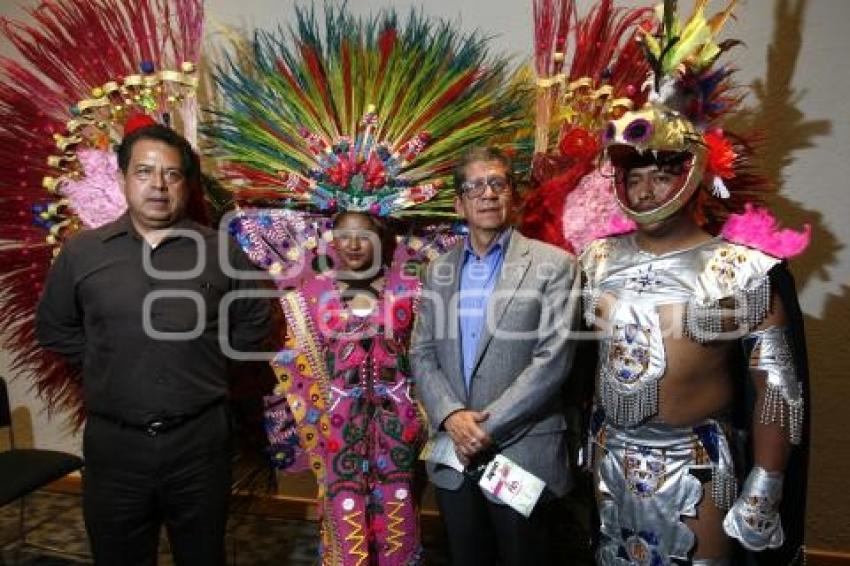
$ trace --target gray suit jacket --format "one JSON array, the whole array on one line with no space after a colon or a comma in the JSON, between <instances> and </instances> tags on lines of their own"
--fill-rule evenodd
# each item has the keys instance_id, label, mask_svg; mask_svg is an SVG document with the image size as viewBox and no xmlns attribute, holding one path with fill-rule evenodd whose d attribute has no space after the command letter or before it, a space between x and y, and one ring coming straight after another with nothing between
<instances>
[{"instance_id":1,"label":"gray suit jacket","mask_svg":"<svg viewBox=\"0 0 850 566\"><path fill-rule=\"evenodd\" d=\"M575 343L568 335L575 325L579 301L575 258L558 248L523 236L515 229L510 238L499 278L488 301L484 329L479 342L469 393L464 384L459 334L458 297L463 249L462 243L430 264L424 285L413 335L411 358L414 377L434 434L451 413L464 408L490 412L490 418L480 425L491 436L501 453L544 481L550 490L560 497L572 485L567 463L565 422L562 410L562 390L572 361ZM428 462L428 473L435 485L447 489L458 489L463 476L449 467Z\"/></svg>"}]
</instances>

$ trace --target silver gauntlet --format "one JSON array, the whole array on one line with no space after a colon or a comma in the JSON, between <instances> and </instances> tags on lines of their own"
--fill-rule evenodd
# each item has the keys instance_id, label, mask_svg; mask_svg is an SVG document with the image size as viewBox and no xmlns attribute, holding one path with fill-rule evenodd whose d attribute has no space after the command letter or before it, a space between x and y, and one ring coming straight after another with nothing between
<instances>
[{"instance_id":1,"label":"silver gauntlet","mask_svg":"<svg viewBox=\"0 0 850 566\"><path fill-rule=\"evenodd\" d=\"M784 538L779 511L779 504L781 500L784 473L780 472L768 472L756 465L747 477L740 495L724 519L723 528L727 535L738 540L749 551L761 551L767 548L778 548L783 544Z\"/></svg>"},{"instance_id":2,"label":"silver gauntlet","mask_svg":"<svg viewBox=\"0 0 850 566\"><path fill-rule=\"evenodd\" d=\"M789 440L793 445L801 442L804 411L801 383L798 381L787 328L774 326L763 330L754 332L745 338L746 349L749 354L749 369L766 372L766 392L759 419L762 424L776 423L787 429Z\"/></svg>"}]
</instances>

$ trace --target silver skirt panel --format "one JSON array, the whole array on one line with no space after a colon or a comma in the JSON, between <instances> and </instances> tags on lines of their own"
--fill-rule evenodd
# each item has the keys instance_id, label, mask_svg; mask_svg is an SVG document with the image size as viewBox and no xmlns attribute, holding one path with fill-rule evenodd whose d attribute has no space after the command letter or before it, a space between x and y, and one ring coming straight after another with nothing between
<instances>
[{"instance_id":1,"label":"silver skirt panel","mask_svg":"<svg viewBox=\"0 0 850 566\"><path fill-rule=\"evenodd\" d=\"M713 484L712 496L719 508L727 508L735 498L734 470L728 443L722 428L716 421L707 421L700 426L676 428L659 423L649 423L640 427L625 429L605 424L596 435L596 444L602 451L595 466L601 528L601 538L597 556L597 564L623 566L636 565L659 566L670 564L673 558L687 560L695 541L694 535L681 519L696 516L696 508L703 497L703 486L690 470L703 469L710 473Z\"/></svg>"}]
</instances>

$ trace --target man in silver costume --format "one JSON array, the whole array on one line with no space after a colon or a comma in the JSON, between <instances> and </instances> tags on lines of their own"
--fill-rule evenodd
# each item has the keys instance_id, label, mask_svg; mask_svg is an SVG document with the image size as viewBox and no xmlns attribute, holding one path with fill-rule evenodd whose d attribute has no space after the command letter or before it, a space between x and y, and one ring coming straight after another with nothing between
<instances>
[{"instance_id":1,"label":"man in silver costume","mask_svg":"<svg viewBox=\"0 0 850 566\"><path fill-rule=\"evenodd\" d=\"M707 170L710 147L692 123L657 100L610 123L605 134L606 152L615 170L615 190L620 206L639 226L635 233L595 241L581 254L585 319L601 335L591 431L594 479L600 519L600 538L596 561L602 565L733 564L737 547L756 553L783 546L784 534L780 511L784 473L794 446L800 443L805 425L803 389L788 319L797 316L796 298L786 299L770 281L775 271L784 269L781 260L755 248L735 243L705 231L696 219L700 190L713 185ZM734 407L747 384L755 397L750 420L750 454L736 462L731 433ZM733 368L741 359L748 366L747 377L737 376Z\"/></svg>"}]
</instances>

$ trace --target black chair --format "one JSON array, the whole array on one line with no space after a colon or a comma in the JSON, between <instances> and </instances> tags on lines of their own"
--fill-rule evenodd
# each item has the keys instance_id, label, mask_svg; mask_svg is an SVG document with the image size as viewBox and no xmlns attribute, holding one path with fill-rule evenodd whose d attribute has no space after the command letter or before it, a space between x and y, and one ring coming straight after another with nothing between
<instances>
[{"instance_id":1,"label":"black chair","mask_svg":"<svg viewBox=\"0 0 850 566\"><path fill-rule=\"evenodd\" d=\"M9 451L0 452L0 507L20 499L19 548L27 546L25 526L26 495L83 467L83 460L75 455L58 451L42 449L22 449L16 447L11 417L11 410L6 381L0 376L0 428L8 427ZM35 543L28 546L40 546ZM11 541L5 541L4 546ZM58 549L46 548L53 551Z\"/></svg>"}]
</instances>

